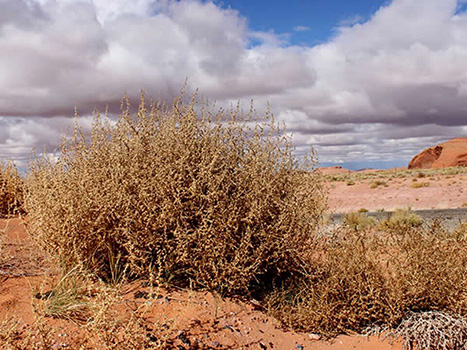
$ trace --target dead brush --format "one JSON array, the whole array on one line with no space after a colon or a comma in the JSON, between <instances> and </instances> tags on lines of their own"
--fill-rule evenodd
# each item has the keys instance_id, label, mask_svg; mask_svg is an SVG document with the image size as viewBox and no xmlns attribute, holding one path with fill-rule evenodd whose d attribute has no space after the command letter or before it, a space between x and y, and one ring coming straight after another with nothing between
<instances>
[{"instance_id":1,"label":"dead brush","mask_svg":"<svg viewBox=\"0 0 467 350\"><path fill-rule=\"evenodd\" d=\"M262 123L252 114L243 117L239 109L213 111L209 104L198 108L194 97L189 103L181 96L170 106L160 103L147 105L143 96L137 113L132 116L127 99L122 102L122 111L115 126L96 114L91 135L87 139L77 124L69 138L62 141L57 162L40 156L31 165L27 183L26 207L29 214L31 235L66 270L78 265L105 280L111 280L115 274L114 265L118 257L118 270L130 277L153 275L162 281L207 288L227 293L236 292L244 293L254 287L267 288L271 281L300 268L302 253L320 221L325 204L325 196L320 175L314 170L314 158L299 161L294 157L290 139L285 136L268 111Z\"/></svg>"},{"instance_id":2,"label":"dead brush","mask_svg":"<svg viewBox=\"0 0 467 350\"><path fill-rule=\"evenodd\" d=\"M5 162L0 162L0 217L8 217L20 214L23 212L23 196L24 182L21 176L20 176L16 167L11 161Z\"/></svg>"},{"instance_id":3,"label":"dead brush","mask_svg":"<svg viewBox=\"0 0 467 350\"><path fill-rule=\"evenodd\" d=\"M389 291L383 266L380 262L381 257L378 253L379 243L373 239L369 230L359 231L358 227L341 229L332 236L315 242L313 254L308 263L307 274L297 277L284 286L282 290L278 289L271 292L266 299L269 311L286 324L302 331L318 333L326 337L333 337L343 333L359 332L369 325L381 325L392 317L387 303L390 298Z\"/></svg>"},{"instance_id":4,"label":"dead brush","mask_svg":"<svg viewBox=\"0 0 467 350\"><path fill-rule=\"evenodd\" d=\"M430 227L416 226L409 226L404 230L369 230L341 229L332 236L320 240L314 244L314 253L310 256L307 273L296 277L283 286L282 290L275 290L266 298L270 312L287 324L301 330L320 334L330 337L343 333L362 332L368 327L396 328L410 313L431 310L466 316L467 309L467 243L462 235L444 230L439 223L435 222Z\"/></svg>"},{"instance_id":5,"label":"dead brush","mask_svg":"<svg viewBox=\"0 0 467 350\"><path fill-rule=\"evenodd\" d=\"M17 343L20 337L19 330L20 321L13 317L7 315L0 323L0 344L2 344L2 348L7 349L15 349L14 344Z\"/></svg>"},{"instance_id":6,"label":"dead brush","mask_svg":"<svg viewBox=\"0 0 467 350\"><path fill-rule=\"evenodd\" d=\"M399 338L403 339L403 350L430 350L435 349L440 350L467 349L467 318L458 316L447 313L435 311L428 311L426 312L412 313L388 336L392 338Z\"/></svg>"},{"instance_id":7,"label":"dead brush","mask_svg":"<svg viewBox=\"0 0 467 350\"><path fill-rule=\"evenodd\" d=\"M31 325L25 325L23 321L15 317L7 316L4 320L0 322L0 343L2 350L28 350L32 349L37 350L48 350L58 348L55 339L55 330L48 325L42 317L38 317Z\"/></svg>"}]
</instances>

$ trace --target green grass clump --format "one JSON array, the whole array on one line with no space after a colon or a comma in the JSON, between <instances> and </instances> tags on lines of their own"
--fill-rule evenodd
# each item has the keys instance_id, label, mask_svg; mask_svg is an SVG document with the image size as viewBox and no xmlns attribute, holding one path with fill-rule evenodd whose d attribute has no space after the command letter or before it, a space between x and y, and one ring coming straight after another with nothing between
<instances>
[{"instance_id":1,"label":"green grass clump","mask_svg":"<svg viewBox=\"0 0 467 350\"><path fill-rule=\"evenodd\" d=\"M148 105L142 97L137 114L132 114L127 103L123 102L122 111L115 125L97 115L88 139L77 123L71 136L62 141L57 161L41 156L32 163L27 183L26 206L30 215L30 230L33 237L66 271L77 266L108 281L119 278L122 270L131 278L153 275L159 280L180 285L207 288L227 293L245 293L256 288L263 288L300 268L302 255L320 220L325 204L325 196L320 175L314 169L314 159L299 161L294 157L290 139L286 137L267 111L264 122L255 122L255 116L243 117L238 109L214 111L208 104L198 108L194 98L188 103L183 96L175 99L171 107L161 103Z\"/></svg>"}]
</instances>

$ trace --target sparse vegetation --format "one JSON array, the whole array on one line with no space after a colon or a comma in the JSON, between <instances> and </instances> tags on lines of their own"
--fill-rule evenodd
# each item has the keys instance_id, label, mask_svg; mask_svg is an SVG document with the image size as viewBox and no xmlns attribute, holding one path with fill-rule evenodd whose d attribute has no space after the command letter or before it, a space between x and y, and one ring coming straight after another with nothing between
<instances>
[{"instance_id":1,"label":"sparse vegetation","mask_svg":"<svg viewBox=\"0 0 467 350\"><path fill-rule=\"evenodd\" d=\"M389 181L389 179L398 179L415 178L417 179L436 176L442 176L467 175L467 167L460 167L453 167L434 169L424 169L422 173L421 171L416 169L410 169L396 170L392 169L384 170L379 170L364 172L354 172L329 175L325 175L324 177L326 181L337 182L345 182L351 180L357 182L367 180L375 181L380 180L385 181Z\"/></svg>"},{"instance_id":2,"label":"sparse vegetation","mask_svg":"<svg viewBox=\"0 0 467 350\"><path fill-rule=\"evenodd\" d=\"M58 159L53 160L41 155L33 161L25 185L11 162L0 168L1 214L7 216L18 214L26 207L28 229L35 240L61 268L62 278L34 295L33 305L38 317L29 330L20 327L19 319L6 318L0 322L0 343L15 349L53 349L55 329L46 327L48 318L80 322L81 349L166 349L175 347L167 320L162 326L152 319L150 328L144 314L154 302L155 293L144 292L147 300L132 304L130 319L119 319L119 311L125 307L118 290L122 285L141 278L149 289L163 285L213 290L222 295L253 296L274 316L295 329L329 337L344 333L362 332L370 327L388 330L389 335L404 338L404 349L451 349L467 347L467 226L462 222L454 231L447 231L435 220L430 226L409 209L400 209L380 222L368 214L366 207L345 215L342 226L321 231L326 200L321 177L315 170L314 158L297 161L290 142L268 111L263 123L253 115L242 116L239 109L214 111L208 104L198 109L194 98L188 103L183 95L170 106L160 103L148 104L142 96L137 113L132 115L127 98L123 100L121 114L115 124L96 113L91 135L84 135L78 123L61 144ZM449 168L435 171L367 172L331 176L329 181L344 181L349 187L362 180L371 180L370 188L385 186L394 178L408 178L414 188L429 186L430 182L419 182L420 178L433 178L441 174L467 174L466 169ZM2 253L0 232L0 267Z\"/></svg>"},{"instance_id":3,"label":"sparse vegetation","mask_svg":"<svg viewBox=\"0 0 467 350\"><path fill-rule=\"evenodd\" d=\"M435 310L458 315L465 315L467 311L467 293L464 287L467 281L464 271L467 266L467 242L456 234L450 233L435 223L430 227L426 228L403 221L404 225L396 225L397 230L382 231L355 229L339 229L327 239L315 242L313 258L310 259L309 273L306 277L302 276L289 286L273 291L268 298L269 308L274 315L299 330L333 336L342 333L361 332L368 327L396 328L414 312Z\"/></svg>"},{"instance_id":4,"label":"sparse vegetation","mask_svg":"<svg viewBox=\"0 0 467 350\"><path fill-rule=\"evenodd\" d=\"M70 138L63 140L57 162L41 156L31 165L26 201L31 233L37 242L67 271L76 266L107 281L112 279L113 271L125 271L130 278L152 274L160 281L207 288L227 293L244 293L257 287L261 288L300 268L302 256L320 220L325 201L319 173L313 171L313 159L298 162L293 155L290 140L284 137L269 112L265 122L252 122L256 116L250 115L243 120L239 110L215 112L205 105L198 114L194 100L185 104L183 96L176 99L170 107L161 103L148 105L142 97L137 114L132 115L127 101L123 102L122 112L115 126L96 114L91 137L88 141L77 123Z\"/></svg>"}]
</instances>

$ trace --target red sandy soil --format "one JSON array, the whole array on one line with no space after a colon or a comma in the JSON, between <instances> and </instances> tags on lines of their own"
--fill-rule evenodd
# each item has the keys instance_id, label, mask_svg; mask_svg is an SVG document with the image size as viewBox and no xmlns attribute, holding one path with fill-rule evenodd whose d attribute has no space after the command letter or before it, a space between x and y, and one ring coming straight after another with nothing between
<instances>
[{"instance_id":1,"label":"red sandy soil","mask_svg":"<svg viewBox=\"0 0 467 350\"><path fill-rule=\"evenodd\" d=\"M365 208L371 211L375 211L383 209L386 211L391 211L398 208L405 208L410 207L414 210L431 209L440 209L459 208L467 205L467 175L459 175L427 177L423 178L417 178L417 182L413 182L414 177L400 178L388 179L390 178L381 178L381 180L386 182L387 186L379 186L374 189L370 188L371 183L376 180L355 180L355 185L347 185L346 181L331 181L327 183L329 190L329 207L331 212L338 213L343 213L360 209ZM411 188L413 183L429 183L429 187Z\"/></svg>"},{"instance_id":2,"label":"red sandy soil","mask_svg":"<svg viewBox=\"0 0 467 350\"><path fill-rule=\"evenodd\" d=\"M121 297L119 307L119 315L124 322L128 319L131 312L143 304L147 306L144 318L148 325L165 320L170 323L171 345L167 348L189 349L186 339L192 344L206 344L200 348L225 349L314 349L318 350L333 349L361 349L365 350L388 349L402 349L400 342L392 345L375 337L351 336L341 336L330 342L318 340L316 335L295 332L285 328L276 320L258 309L258 305L252 302L243 302L231 299L221 299L208 292L181 290L157 290L157 296L151 295L151 291L143 281L121 286ZM0 236L4 235L3 260L0 260L0 324L7 316L19 318L22 329L29 329L38 316L32 306L41 302L36 299L37 291L44 289L50 276L56 276L57 272L47 260L45 255L33 244L20 219L3 220L0 223ZM51 348L77 349L79 340L82 335L82 326L70 320L45 317L45 326L55 330L53 334L55 345Z\"/></svg>"},{"instance_id":3,"label":"red sandy soil","mask_svg":"<svg viewBox=\"0 0 467 350\"><path fill-rule=\"evenodd\" d=\"M434 168L433 169L446 167L461 166L467 166L467 138L456 138L424 150L413 158L409 163L408 168L411 169Z\"/></svg>"}]
</instances>

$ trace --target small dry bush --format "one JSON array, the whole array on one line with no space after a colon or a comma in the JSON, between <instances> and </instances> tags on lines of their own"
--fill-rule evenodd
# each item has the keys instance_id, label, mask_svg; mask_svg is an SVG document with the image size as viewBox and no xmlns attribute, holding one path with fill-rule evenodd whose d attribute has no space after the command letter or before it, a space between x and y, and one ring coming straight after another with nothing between
<instances>
[{"instance_id":1,"label":"small dry bush","mask_svg":"<svg viewBox=\"0 0 467 350\"><path fill-rule=\"evenodd\" d=\"M377 180L375 181L374 181L370 184L370 188L373 189L380 187L378 186L383 186L387 187L388 186L386 182L387 181Z\"/></svg>"},{"instance_id":2,"label":"small dry bush","mask_svg":"<svg viewBox=\"0 0 467 350\"><path fill-rule=\"evenodd\" d=\"M330 337L343 333L362 332L368 327L396 327L412 312L434 310L463 315L467 314L467 241L455 233L445 231L439 223L435 222L431 227L409 226L402 230L373 231L369 230L341 229L325 239L315 242L314 252L309 259L308 275L304 275L279 290L273 291L267 300L270 311L285 323L300 330L317 333Z\"/></svg>"},{"instance_id":3,"label":"small dry bush","mask_svg":"<svg viewBox=\"0 0 467 350\"><path fill-rule=\"evenodd\" d=\"M403 339L403 350L429 350L433 349L442 350L467 349L467 318L442 312L432 311L427 312L412 313L403 321L391 335L393 337L399 337Z\"/></svg>"},{"instance_id":4,"label":"small dry bush","mask_svg":"<svg viewBox=\"0 0 467 350\"><path fill-rule=\"evenodd\" d=\"M467 221L463 222L460 222L454 230L454 233L458 239L462 239L467 240Z\"/></svg>"},{"instance_id":5,"label":"small dry bush","mask_svg":"<svg viewBox=\"0 0 467 350\"><path fill-rule=\"evenodd\" d=\"M37 350L47 350L59 348L59 344L55 340L55 330L47 324L45 319L42 317L37 317L31 325L25 325L23 320L14 316L6 316L0 323L0 342L2 350L28 350L32 349Z\"/></svg>"},{"instance_id":6,"label":"small dry bush","mask_svg":"<svg viewBox=\"0 0 467 350\"><path fill-rule=\"evenodd\" d=\"M350 228L355 230L368 229L372 227L376 224L376 219L368 215L367 212L359 210L358 212L351 212L344 215L343 223Z\"/></svg>"},{"instance_id":7,"label":"small dry bush","mask_svg":"<svg viewBox=\"0 0 467 350\"><path fill-rule=\"evenodd\" d=\"M419 189L417 188L429 187L430 185L430 183L428 182L414 182L409 186L412 188Z\"/></svg>"},{"instance_id":8,"label":"small dry bush","mask_svg":"<svg viewBox=\"0 0 467 350\"><path fill-rule=\"evenodd\" d=\"M423 220L420 216L413 212L412 212L410 208L404 209L397 209L393 212L391 216L387 218L380 223L380 227L385 230L389 230L395 232L400 232L404 233L412 228L421 226L423 224Z\"/></svg>"},{"instance_id":9,"label":"small dry bush","mask_svg":"<svg viewBox=\"0 0 467 350\"><path fill-rule=\"evenodd\" d=\"M69 138L62 141L59 158L55 161L42 156L31 164L27 185L26 207L29 214L31 235L66 271L76 266L109 281L124 271L128 277L146 276L150 273L164 281L213 289L223 292L246 292L254 285L264 287L276 278L281 279L284 272L291 273L301 266L301 255L320 220L326 202L320 174L314 171L314 159L299 161L294 157L290 140L267 111L264 123L251 116L242 117L239 109L214 111L208 104L198 110L195 99L187 103L182 95L169 106L162 103L148 105L142 97L137 114L131 114L128 101L122 102L122 111L115 125L96 114L90 138L84 136L78 124Z\"/></svg>"},{"instance_id":10,"label":"small dry bush","mask_svg":"<svg viewBox=\"0 0 467 350\"><path fill-rule=\"evenodd\" d=\"M15 165L11 161L4 163L0 163L0 217L7 217L20 214L22 212L23 202L23 194L24 182L19 174Z\"/></svg>"}]
</instances>

